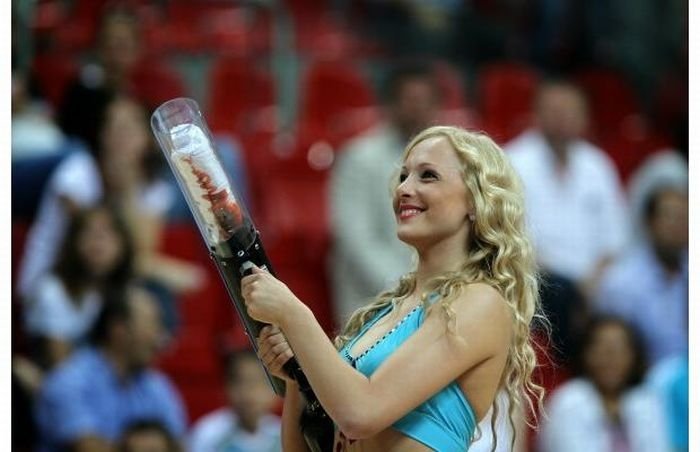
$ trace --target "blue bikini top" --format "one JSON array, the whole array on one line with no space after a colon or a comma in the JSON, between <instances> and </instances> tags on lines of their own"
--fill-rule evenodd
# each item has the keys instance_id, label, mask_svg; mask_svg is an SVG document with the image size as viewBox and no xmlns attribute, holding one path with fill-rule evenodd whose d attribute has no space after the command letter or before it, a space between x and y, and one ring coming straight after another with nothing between
<instances>
[{"instance_id":1,"label":"blue bikini top","mask_svg":"<svg viewBox=\"0 0 700 452\"><path fill-rule=\"evenodd\" d=\"M411 438L439 452L464 452L468 447L476 427L475 414L455 380L437 393L393 424L393 428ZM346 344L340 351L341 356L356 369L368 377L420 327L424 319L424 311L421 304L408 313L396 326L360 355L354 358L349 354L353 346L365 333L394 307L389 305L377 313L373 318L364 325L355 337ZM431 303L440 296L434 293L430 300Z\"/></svg>"}]
</instances>

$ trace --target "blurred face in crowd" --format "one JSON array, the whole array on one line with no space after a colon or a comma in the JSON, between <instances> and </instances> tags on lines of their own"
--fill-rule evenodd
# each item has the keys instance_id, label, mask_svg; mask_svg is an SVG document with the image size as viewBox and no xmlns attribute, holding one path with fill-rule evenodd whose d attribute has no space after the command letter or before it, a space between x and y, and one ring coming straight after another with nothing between
<instances>
[{"instance_id":1,"label":"blurred face in crowd","mask_svg":"<svg viewBox=\"0 0 700 452\"><path fill-rule=\"evenodd\" d=\"M15 70L12 74L11 85L11 113L18 113L23 109L27 102L27 84L25 76Z\"/></svg>"},{"instance_id":2,"label":"blurred face in crowd","mask_svg":"<svg viewBox=\"0 0 700 452\"><path fill-rule=\"evenodd\" d=\"M597 327L584 353L584 362L587 373L599 389L605 394L616 394L623 390L629 379L635 362L635 353L631 339L627 331L621 324L614 322L606 322Z\"/></svg>"},{"instance_id":3,"label":"blurred face in crowd","mask_svg":"<svg viewBox=\"0 0 700 452\"><path fill-rule=\"evenodd\" d=\"M656 250L664 260L668 259L671 263L678 258L679 253L685 250L688 245L688 200L686 194L669 189L662 191L656 195L654 210L648 220L649 235Z\"/></svg>"},{"instance_id":4,"label":"blurred face in crowd","mask_svg":"<svg viewBox=\"0 0 700 452\"><path fill-rule=\"evenodd\" d=\"M435 118L438 107L438 102L436 88L430 79L426 77L409 77L401 80L396 90L396 97L392 106L393 120L407 139L428 127Z\"/></svg>"},{"instance_id":5,"label":"blurred face in crowd","mask_svg":"<svg viewBox=\"0 0 700 452\"><path fill-rule=\"evenodd\" d=\"M125 245L123 240L116 228L111 214L106 210L97 210L89 216L78 236L77 242L78 252L84 263L86 268L90 270L94 276L100 277L107 274L112 271L122 258L125 251L124 249Z\"/></svg>"},{"instance_id":6,"label":"blurred face in crowd","mask_svg":"<svg viewBox=\"0 0 700 452\"><path fill-rule=\"evenodd\" d=\"M159 309L155 300L148 292L138 288L130 288L128 292L130 312L130 317L127 330L127 353L129 357L130 368L135 370L142 369L151 365L163 342L164 330L161 322Z\"/></svg>"},{"instance_id":7,"label":"blurred face in crowd","mask_svg":"<svg viewBox=\"0 0 700 452\"><path fill-rule=\"evenodd\" d=\"M584 97L576 88L566 85L551 85L542 89L539 94L536 107L536 117L538 126L546 138L555 148L564 146L573 140L580 138L584 133L587 126L587 112Z\"/></svg>"},{"instance_id":8,"label":"blurred face in crowd","mask_svg":"<svg viewBox=\"0 0 700 452\"><path fill-rule=\"evenodd\" d=\"M241 420L243 425L251 430L257 428L258 420L264 415L269 413L275 401L275 396L269 385L264 372L256 357L252 355L245 355L238 358L232 363L227 383L227 394L230 403Z\"/></svg>"},{"instance_id":9,"label":"blurred face in crowd","mask_svg":"<svg viewBox=\"0 0 700 452\"><path fill-rule=\"evenodd\" d=\"M400 240L417 248L430 246L438 242L453 241L456 247L460 247L466 250L466 246L470 225L468 218L469 210L468 191L462 177L461 164L447 137L430 137L420 142L411 150L403 164L399 178L399 184L395 191L393 203L397 221L397 233Z\"/></svg>"},{"instance_id":10,"label":"blurred face in crowd","mask_svg":"<svg viewBox=\"0 0 700 452\"><path fill-rule=\"evenodd\" d=\"M129 433L127 437L123 439L123 446L121 450L124 452L173 452L170 442L163 432L155 429L143 430Z\"/></svg>"},{"instance_id":11,"label":"blurred face in crowd","mask_svg":"<svg viewBox=\"0 0 700 452\"><path fill-rule=\"evenodd\" d=\"M138 104L127 99L122 98L116 100L108 107L101 137L102 155L109 163L128 166L140 164L145 154L150 151L150 135L144 111Z\"/></svg>"},{"instance_id":12,"label":"blurred face in crowd","mask_svg":"<svg viewBox=\"0 0 700 452\"><path fill-rule=\"evenodd\" d=\"M100 43L99 49L101 58L108 76L121 76L126 74L133 66L139 58L140 46L136 24L133 18L119 14L115 14L105 19L101 30Z\"/></svg>"}]
</instances>

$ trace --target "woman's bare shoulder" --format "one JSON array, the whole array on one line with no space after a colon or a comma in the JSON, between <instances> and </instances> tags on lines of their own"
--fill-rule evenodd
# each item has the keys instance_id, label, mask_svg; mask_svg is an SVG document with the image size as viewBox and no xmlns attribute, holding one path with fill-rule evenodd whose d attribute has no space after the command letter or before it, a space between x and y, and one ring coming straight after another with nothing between
<instances>
[{"instance_id":1,"label":"woman's bare shoulder","mask_svg":"<svg viewBox=\"0 0 700 452\"><path fill-rule=\"evenodd\" d=\"M507 303L500 291L492 285L482 282L477 282L466 285L457 298L456 302L466 308L491 311L495 313L501 312L505 314L509 311Z\"/></svg>"},{"instance_id":2,"label":"woman's bare shoulder","mask_svg":"<svg viewBox=\"0 0 700 452\"><path fill-rule=\"evenodd\" d=\"M466 285L454 301L452 305L452 309L456 315L459 323L470 329L479 326L479 328L484 327L489 330L499 330L503 328L508 329L512 322L511 310L503 296L498 289L486 283L479 282Z\"/></svg>"}]
</instances>

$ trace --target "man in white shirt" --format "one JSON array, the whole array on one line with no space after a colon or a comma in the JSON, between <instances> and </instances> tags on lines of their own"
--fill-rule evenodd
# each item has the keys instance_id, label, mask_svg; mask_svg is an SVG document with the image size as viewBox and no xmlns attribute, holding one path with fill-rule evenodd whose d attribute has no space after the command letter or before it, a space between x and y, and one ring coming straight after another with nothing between
<instances>
[{"instance_id":1,"label":"man in white shirt","mask_svg":"<svg viewBox=\"0 0 700 452\"><path fill-rule=\"evenodd\" d=\"M562 275L578 283L587 295L593 291L604 268L624 245L627 233L626 209L624 195L614 163L604 152L582 138L587 122L587 111L584 97L576 87L564 82L550 82L544 84L538 92L535 108L536 126L517 137L504 147L513 165L523 180L529 224L535 243L539 259L545 270Z\"/></svg>"},{"instance_id":2,"label":"man in white shirt","mask_svg":"<svg viewBox=\"0 0 700 452\"><path fill-rule=\"evenodd\" d=\"M650 362L655 364L664 359L687 355L688 339L688 206L687 187L673 185L669 182L660 181L647 195L643 208L647 231L647 239L633 246L613 264L603 277L596 298L596 309L620 315L635 326L641 335L649 354Z\"/></svg>"},{"instance_id":3,"label":"man in white shirt","mask_svg":"<svg viewBox=\"0 0 700 452\"><path fill-rule=\"evenodd\" d=\"M392 175L397 172L404 148L412 136L430 125L438 111L438 89L430 69L421 65L406 65L395 70L388 83L388 97L387 112L390 120L350 142L342 152L333 169L330 186L330 207L334 239L332 269L334 309L337 323L342 326L354 311L368 302L370 298L395 284L400 276L411 269L411 253L409 248L396 237L396 222L391 201L390 184Z\"/></svg>"},{"instance_id":4,"label":"man in white shirt","mask_svg":"<svg viewBox=\"0 0 700 452\"><path fill-rule=\"evenodd\" d=\"M230 405L205 415L192 428L189 439L189 451L194 452L279 452L281 448L281 423L279 417L271 413L276 398L268 383L260 363L253 351L244 350L233 353L228 357L226 368L227 394Z\"/></svg>"}]
</instances>

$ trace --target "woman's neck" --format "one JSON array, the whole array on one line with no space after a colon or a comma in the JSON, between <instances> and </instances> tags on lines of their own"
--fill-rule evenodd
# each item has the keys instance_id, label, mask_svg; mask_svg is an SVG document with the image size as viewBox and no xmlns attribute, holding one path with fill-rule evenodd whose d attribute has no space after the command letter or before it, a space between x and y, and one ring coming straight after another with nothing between
<instances>
[{"instance_id":1,"label":"woman's neck","mask_svg":"<svg viewBox=\"0 0 700 452\"><path fill-rule=\"evenodd\" d=\"M416 273L416 285L414 293L421 296L426 290L427 285L430 280L439 275L451 271L457 271L465 262L467 255L463 247L456 246L452 243L443 242L424 250L418 250L419 258Z\"/></svg>"},{"instance_id":2,"label":"woman's neck","mask_svg":"<svg viewBox=\"0 0 700 452\"><path fill-rule=\"evenodd\" d=\"M107 344L102 349L103 353L108 361L112 366L115 374L120 381L126 381L129 375L129 369L126 358L122 352L115 347L111 346Z\"/></svg>"},{"instance_id":3,"label":"woman's neck","mask_svg":"<svg viewBox=\"0 0 700 452\"><path fill-rule=\"evenodd\" d=\"M616 423L620 422L621 416L620 410L621 406L621 394L617 393L612 394L602 394L602 400L605 411L609 419Z\"/></svg>"}]
</instances>

